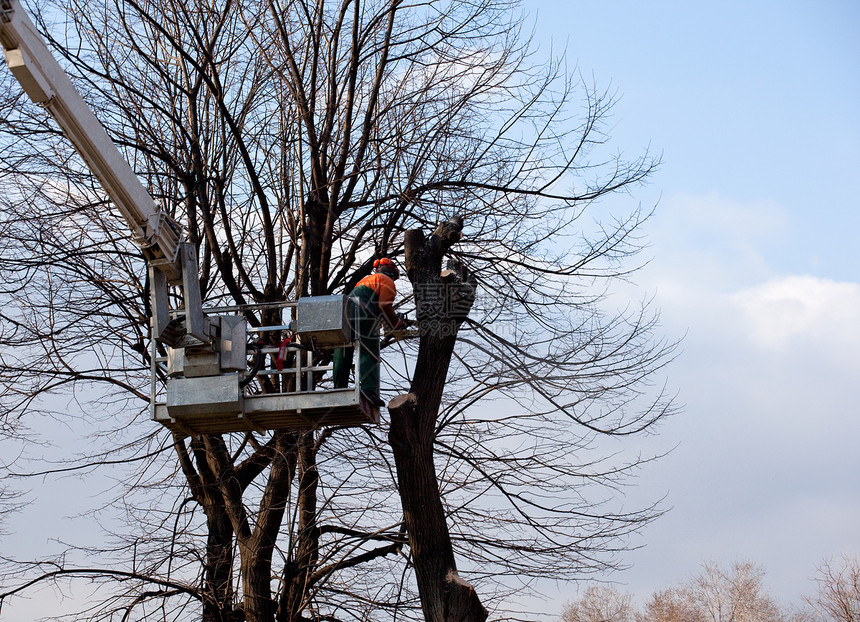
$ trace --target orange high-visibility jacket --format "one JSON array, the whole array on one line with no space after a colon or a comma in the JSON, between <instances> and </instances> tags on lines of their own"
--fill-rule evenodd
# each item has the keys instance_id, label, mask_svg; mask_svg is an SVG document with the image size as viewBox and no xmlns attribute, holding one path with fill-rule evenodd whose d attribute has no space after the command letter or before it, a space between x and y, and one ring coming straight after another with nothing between
<instances>
[{"instance_id":1,"label":"orange high-visibility jacket","mask_svg":"<svg viewBox=\"0 0 860 622\"><path fill-rule=\"evenodd\" d=\"M386 275L379 273L375 273L361 279L353 290L353 294L358 294L358 297L368 303L372 312L384 315L388 321L392 326L397 326L399 321L393 307L393 303L396 295L396 286L394 281ZM369 300L360 294L370 292ZM363 292L361 288L367 288ZM374 302L376 306L374 309Z\"/></svg>"}]
</instances>

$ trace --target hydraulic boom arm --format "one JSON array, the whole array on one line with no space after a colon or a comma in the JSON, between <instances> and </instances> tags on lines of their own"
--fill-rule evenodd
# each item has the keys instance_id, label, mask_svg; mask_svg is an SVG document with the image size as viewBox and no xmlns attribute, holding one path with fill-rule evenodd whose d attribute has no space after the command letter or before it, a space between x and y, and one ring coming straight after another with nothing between
<instances>
[{"instance_id":1,"label":"hydraulic boom arm","mask_svg":"<svg viewBox=\"0 0 860 622\"><path fill-rule=\"evenodd\" d=\"M326 425L355 425L378 421L379 410L361 394L360 387L315 391L315 381L324 369L315 364L313 347L358 347L349 325L348 308L345 296L305 297L296 306L295 331L302 341L294 354L295 370L284 371L283 379L268 382L270 387L282 386L283 393L244 391L260 370L256 366L249 376L247 368L248 321L241 314L203 314L194 244L183 241L181 227L153 200L52 54L17 0L0 0L0 43L5 50L6 63L29 97L52 115L123 216L147 261L151 285L153 337L166 347L166 357L160 359L154 346L152 350L151 417L180 434L241 432ZM182 288L183 310L169 309L169 284ZM257 338L266 333L281 339L290 326L275 324L266 330L256 329ZM255 362L274 354L256 344ZM160 373L166 374L162 401L156 384ZM275 371L266 370L268 376L282 374L280 363ZM281 344L286 352L295 334ZM353 376L362 377L357 365Z\"/></svg>"},{"instance_id":2,"label":"hydraulic boom arm","mask_svg":"<svg viewBox=\"0 0 860 622\"><path fill-rule=\"evenodd\" d=\"M17 0L0 0L0 40L4 49L7 65L32 101L43 106L57 122L65 135L74 145L120 211L131 229L133 239L143 248L149 262L162 266L171 281L178 282L180 277L177 257L180 229L156 204L118 150L49 50Z\"/></svg>"},{"instance_id":3,"label":"hydraulic boom arm","mask_svg":"<svg viewBox=\"0 0 860 622\"><path fill-rule=\"evenodd\" d=\"M194 249L183 245L181 226L155 203L52 54L17 0L0 0L0 42L4 50L7 65L32 101L45 107L95 175L128 224L132 238L141 248L148 262L152 284L154 331L156 337L161 337L169 322L167 306L167 284L182 286L186 312L185 332L205 343L211 339L207 322L202 313Z\"/></svg>"}]
</instances>

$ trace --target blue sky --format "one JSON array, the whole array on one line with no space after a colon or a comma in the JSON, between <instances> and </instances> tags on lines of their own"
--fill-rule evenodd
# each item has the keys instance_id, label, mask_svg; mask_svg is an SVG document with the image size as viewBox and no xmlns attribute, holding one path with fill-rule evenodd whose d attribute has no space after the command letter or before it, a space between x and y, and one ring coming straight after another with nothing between
<instances>
[{"instance_id":1,"label":"blue sky","mask_svg":"<svg viewBox=\"0 0 860 622\"><path fill-rule=\"evenodd\" d=\"M860 346L860 172L860 3L837 0L724 2L634 1L576 2L533 0L526 3L540 49L567 47L567 56L586 77L617 90L620 99L614 110L614 144L631 155L646 145L663 154L663 166L637 200L659 206L648 228L651 262L636 280L641 292L655 293L667 337L685 336L682 353L668 375L686 409L646 445L651 448L677 448L665 459L643 472L636 489L628 492L631 504L666 494L667 515L648 528L633 543L646 546L623 557L632 568L608 577L641 599L695 575L703 561L750 560L763 566L771 593L786 605L815 590L810 578L821 559L843 553L860 554L860 472L857 351ZM560 599L576 596L576 586L561 586Z\"/></svg>"},{"instance_id":2,"label":"blue sky","mask_svg":"<svg viewBox=\"0 0 860 622\"><path fill-rule=\"evenodd\" d=\"M567 47L567 58L586 75L621 96L613 115L613 144L633 156L646 145L663 154L664 166L634 199L659 208L648 228L651 261L627 295L656 294L668 338L685 336L682 355L668 372L685 410L642 447L659 451L678 446L668 457L643 471L637 487L628 491L630 506L666 495L667 515L649 527L632 544L644 547L623 556L630 569L607 577L642 598L694 575L703 561L751 560L767 569L766 582L779 600L792 603L815 588L809 580L817 563L827 556L860 552L860 466L857 379L860 374L860 243L860 36L860 2L845 0L715 2L530 0L525 3L541 51ZM560 586L544 609L557 612L563 600L576 595L576 586ZM33 509L50 513L58 498L39 499ZM32 611L48 603L37 600L19 605ZM70 483L67 495L82 494Z\"/></svg>"},{"instance_id":3,"label":"blue sky","mask_svg":"<svg viewBox=\"0 0 860 622\"><path fill-rule=\"evenodd\" d=\"M719 3L651 2L556 2L535 0L526 4L537 20L536 33L541 43L551 36L556 47L567 45L569 59L602 84L614 86L621 98L616 110L615 142L629 152L648 144L664 154L665 165L651 186L665 195L680 191L699 195L718 192L735 201L771 200L791 211L793 223L813 239L797 240L797 247L781 249L780 265L790 270L852 277L845 253L854 238L841 237L860 226L860 217L851 198L860 192L860 175L856 175L860 140L860 117L858 110L860 47L855 33L860 21L860 4L851 2L723 2ZM839 228L831 226L838 216Z\"/></svg>"}]
</instances>

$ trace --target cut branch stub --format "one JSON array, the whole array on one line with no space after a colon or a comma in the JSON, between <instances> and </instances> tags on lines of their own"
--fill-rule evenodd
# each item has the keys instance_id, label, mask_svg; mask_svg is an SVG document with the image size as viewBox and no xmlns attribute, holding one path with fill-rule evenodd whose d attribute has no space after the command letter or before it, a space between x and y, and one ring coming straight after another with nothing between
<instances>
[{"instance_id":1,"label":"cut branch stub","mask_svg":"<svg viewBox=\"0 0 860 622\"><path fill-rule=\"evenodd\" d=\"M416 316L421 337L455 338L460 323L467 317L475 298L476 282L467 268L457 261L449 260L446 269L442 269L443 258L450 248L462 238L463 216L455 216L439 224L429 238L419 229L408 230L405 235L405 268L413 287L416 306Z\"/></svg>"},{"instance_id":2,"label":"cut branch stub","mask_svg":"<svg viewBox=\"0 0 860 622\"><path fill-rule=\"evenodd\" d=\"M447 585L447 592L445 600L445 619L460 622L484 622L488 616L488 612L482 605L472 585L460 577L455 570L451 569L446 577Z\"/></svg>"},{"instance_id":3,"label":"cut branch stub","mask_svg":"<svg viewBox=\"0 0 860 622\"><path fill-rule=\"evenodd\" d=\"M411 393L398 395L389 401L387 406L391 420L390 443L398 445L398 449L404 449L415 444L417 431L415 425L417 406L417 400L415 395Z\"/></svg>"}]
</instances>

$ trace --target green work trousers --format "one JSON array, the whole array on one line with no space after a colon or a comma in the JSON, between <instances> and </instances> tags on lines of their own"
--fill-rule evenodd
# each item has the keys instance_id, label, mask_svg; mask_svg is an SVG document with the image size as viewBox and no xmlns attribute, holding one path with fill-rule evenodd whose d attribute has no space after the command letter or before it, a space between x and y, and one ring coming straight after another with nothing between
<instances>
[{"instance_id":1,"label":"green work trousers","mask_svg":"<svg viewBox=\"0 0 860 622\"><path fill-rule=\"evenodd\" d=\"M353 291L351 297L358 301L351 301L349 312L354 331L360 341L359 364L360 377L359 382L361 392L374 396L379 396L380 372L380 350L379 329L376 316L372 314L372 289L361 287ZM354 357L354 348L335 348L333 359L333 376L335 389L348 387L350 371ZM357 316L357 321L353 319Z\"/></svg>"}]
</instances>

